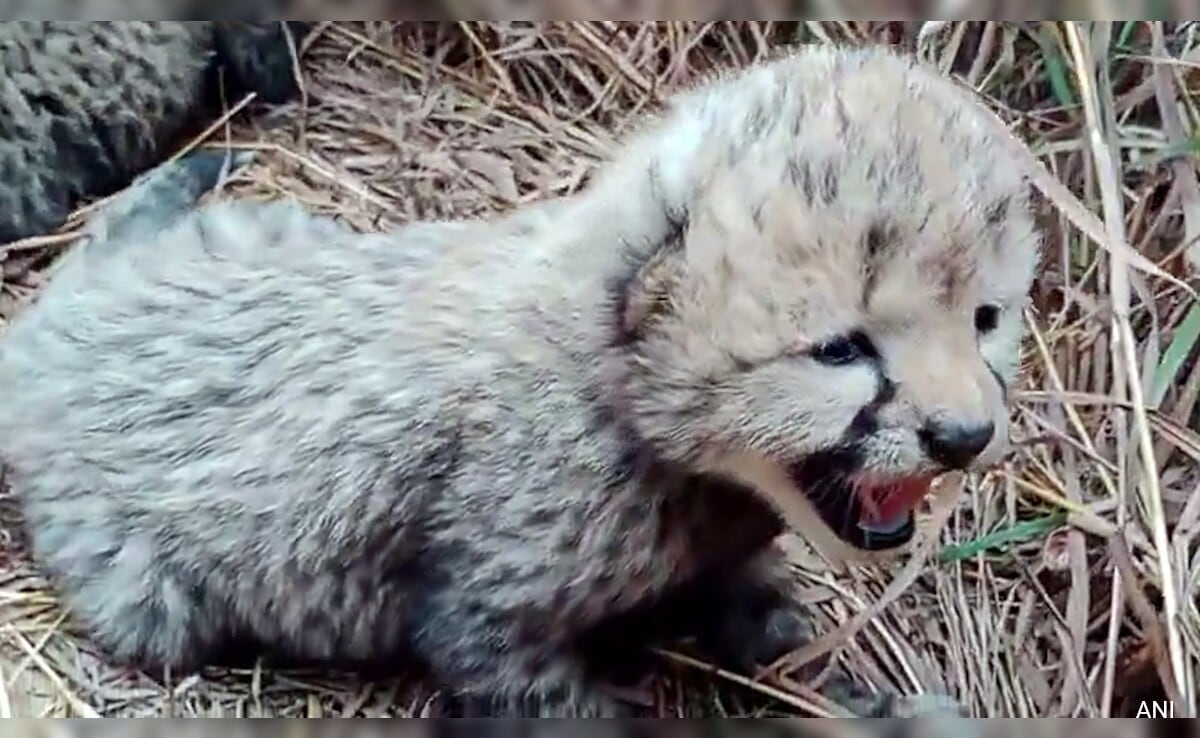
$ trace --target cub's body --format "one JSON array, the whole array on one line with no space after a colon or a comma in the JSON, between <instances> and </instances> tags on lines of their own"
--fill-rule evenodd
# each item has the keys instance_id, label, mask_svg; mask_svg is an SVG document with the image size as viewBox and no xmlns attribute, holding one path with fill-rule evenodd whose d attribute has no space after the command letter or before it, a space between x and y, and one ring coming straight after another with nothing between
<instances>
[{"instance_id":1,"label":"cub's body","mask_svg":"<svg viewBox=\"0 0 1200 738\"><path fill-rule=\"evenodd\" d=\"M449 689L487 698L501 712L608 714L614 706L595 689L595 657L634 652L633 633L692 634L741 669L777 656L812 634L786 587L772 543L783 524L817 525L832 496L854 500L864 479L944 469L928 450L929 418L983 419L1002 430L958 467L985 462L1003 449L1003 384L1014 371L1020 309L1036 249L1021 184L978 114L945 81L889 53L814 49L716 81L679 97L578 195L494 221L412 225L387 234L355 235L287 204L223 203L187 212L188 199L215 178L215 163L194 155L132 190L127 211L70 260L0 344L0 450L26 514L35 552L56 577L74 613L117 658L147 665L197 666L232 636L249 637L291 657L341 662L413 659ZM834 334L869 330L874 358L837 362ZM847 542L879 543L849 518L826 527ZM914 355L905 342L921 331L937 356ZM979 329L980 305L1003 305L994 325ZM881 301L889 320L871 317Z\"/></svg>"}]
</instances>

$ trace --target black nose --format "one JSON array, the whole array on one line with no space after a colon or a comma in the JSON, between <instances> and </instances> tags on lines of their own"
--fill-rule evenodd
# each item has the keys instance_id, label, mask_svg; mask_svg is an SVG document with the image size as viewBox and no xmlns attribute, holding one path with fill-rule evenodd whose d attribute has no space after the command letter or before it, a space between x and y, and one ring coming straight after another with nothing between
<instances>
[{"instance_id":1,"label":"black nose","mask_svg":"<svg viewBox=\"0 0 1200 738\"><path fill-rule=\"evenodd\" d=\"M979 425L967 425L951 422L930 421L920 432L920 439L928 456L934 461L952 469L965 470L978 455L984 451L990 442L994 433L994 424L990 422Z\"/></svg>"}]
</instances>

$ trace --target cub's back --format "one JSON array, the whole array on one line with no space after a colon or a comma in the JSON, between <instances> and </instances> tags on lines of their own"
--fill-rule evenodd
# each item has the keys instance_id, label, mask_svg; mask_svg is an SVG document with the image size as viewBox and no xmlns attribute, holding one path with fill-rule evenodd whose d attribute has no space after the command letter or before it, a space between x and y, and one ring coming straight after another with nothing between
<instances>
[{"instance_id":1,"label":"cub's back","mask_svg":"<svg viewBox=\"0 0 1200 738\"><path fill-rule=\"evenodd\" d=\"M158 504L146 484L209 495L260 487L266 505L275 491L317 487L322 465L347 464L346 455L381 453L399 432L396 423L414 422L435 393L430 385L437 377L404 304L424 262L435 260L436 242L416 236L394 246L386 237L357 237L288 205L219 204L192 214L149 239L91 243L65 258L34 306L19 313L0 343L0 447L17 472L56 457L56 472L35 475L42 488L22 490L28 496L87 496L97 490L78 487L93 482L108 496L137 507ZM238 477L252 467L260 479ZM189 454L190 464L179 466L179 453Z\"/></svg>"},{"instance_id":2,"label":"cub's back","mask_svg":"<svg viewBox=\"0 0 1200 738\"><path fill-rule=\"evenodd\" d=\"M256 566L275 567L333 546L351 551L383 535L405 537L404 515L423 515L421 475L435 474L444 439L431 429L454 413L443 387L455 384L454 372L438 367L439 356L461 358L459 345L436 345L422 338L425 327L407 307L416 283L438 265L447 235L464 226L427 226L390 236L357 236L288 204L222 203L190 213L161 230L90 243L66 257L35 304L20 312L0 342L0 449L34 537L34 547L58 572L94 571L88 558L100 550L125 550L145 536L187 549L180 560L225 562L236 568L253 549ZM334 518L321 511L350 511Z\"/></svg>"}]
</instances>

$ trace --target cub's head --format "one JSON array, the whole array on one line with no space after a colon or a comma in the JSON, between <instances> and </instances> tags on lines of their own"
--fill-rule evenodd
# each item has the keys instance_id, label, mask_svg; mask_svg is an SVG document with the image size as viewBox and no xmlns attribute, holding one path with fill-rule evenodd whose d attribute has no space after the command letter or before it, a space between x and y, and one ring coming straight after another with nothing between
<instances>
[{"instance_id":1,"label":"cub's head","mask_svg":"<svg viewBox=\"0 0 1200 738\"><path fill-rule=\"evenodd\" d=\"M806 515L858 551L888 550L908 542L914 531L913 510L940 473L981 469L1001 459L1008 441L1007 391L1016 373L1025 302L1039 248L1023 176L973 102L944 80L891 54L814 51L790 58L691 99L703 138L687 197L673 213L671 236L645 251L624 291L620 312L628 409L640 434L667 459L748 480L790 519ZM670 162L663 160L659 180L670 179Z\"/></svg>"}]
</instances>

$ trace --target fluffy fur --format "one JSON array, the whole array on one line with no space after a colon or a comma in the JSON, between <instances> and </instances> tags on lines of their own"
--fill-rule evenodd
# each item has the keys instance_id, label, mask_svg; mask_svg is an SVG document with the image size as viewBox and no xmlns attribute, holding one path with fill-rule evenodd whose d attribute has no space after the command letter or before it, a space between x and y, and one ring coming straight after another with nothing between
<instances>
[{"instance_id":1,"label":"fluffy fur","mask_svg":"<svg viewBox=\"0 0 1200 738\"><path fill-rule=\"evenodd\" d=\"M691 636L736 669L775 658L813 634L788 591L773 541L795 499L819 522L830 497L851 499L862 479L980 468L1001 455L1006 438L1003 384L1014 374L1024 301L1037 248L1023 181L970 99L934 73L887 52L816 47L712 81L677 97L576 195L488 222L415 224L387 234L357 235L289 204L220 203L189 211L185 203L217 177L213 155L197 155L156 173L135 189L93 241L70 256L36 303L16 319L0 349L0 450L25 511L35 553L54 575L75 615L116 658L141 665L196 667L233 638L248 638L294 660L426 665L439 683L501 712L608 714L616 709L596 685L607 655L627 660L647 636ZM930 458L929 428L994 424L995 434L951 465ZM863 712L925 711L928 704L830 690ZM783 483L757 487L751 468ZM825 527L848 543L849 528Z\"/></svg>"},{"instance_id":2,"label":"fluffy fur","mask_svg":"<svg viewBox=\"0 0 1200 738\"><path fill-rule=\"evenodd\" d=\"M222 69L230 96L254 91L263 102L280 103L291 96L294 88L293 55L280 22L17 21L0 23L0 172L0 242L45 233L61 225L73 209L89 198L108 195L165 156L171 143L216 112L218 71Z\"/></svg>"}]
</instances>

